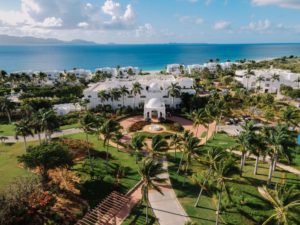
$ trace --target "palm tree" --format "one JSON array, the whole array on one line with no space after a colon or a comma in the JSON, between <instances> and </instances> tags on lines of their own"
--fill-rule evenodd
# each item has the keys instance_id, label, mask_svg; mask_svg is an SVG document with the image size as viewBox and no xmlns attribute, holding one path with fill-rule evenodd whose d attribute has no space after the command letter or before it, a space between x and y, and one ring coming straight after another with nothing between
<instances>
[{"instance_id":1,"label":"palm tree","mask_svg":"<svg viewBox=\"0 0 300 225\"><path fill-rule=\"evenodd\" d=\"M246 88L248 91L249 85L248 85L250 77L255 75L255 74L252 70L248 69L246 75L245 76L247 80Z\"/></svg>"},{"instance_id":2,"label":"palm tree","mask_svg":"<svg viewBox=\"0 0 300 225\"><path fill-rule=\"evenodd\" d=\"M110 96L105 90L102 90L98 92L98 97L100 100L102 104L102 106L104 102L108 100Z\"/></svg>"},{"instance_id":3,"label":"palm tree","mask_svg":"<svg viewBox=\"0 0 300 225\"><path fill-rule=\"evenodd\" d=\"M153 154L157 153L156 154L160 152L166 151L168 147L168 143L163 136L162 136L158 134L158 135L153 136L151 146L152 152Z\"/></svg>"},{"instance_id":4,"label":"palm tree","mask_svg":"<svg viewBox=\"0 0 300 225\"><path fill-rule=\"evenodd\" d=\"M122 139L124 135L123 136L122 132L118 131L119 132L116 132L113 138L113 140L117 145L117 149L119 152L119 146L121 143L121 139Z\"/></svg>"},{"instance_id":5,"label":"palm tree","mask_svg":"<svg viewBox=\"0 0 300 225\"><path fill-rule=\"evenodd\" d=\"M216 121L216 127L215 131L217 134L218 130L218 125L219 125L224 114L227 114L229 112L229 108L228 104L225 100L224 97L223 97L219 98L219 99L215 101L214 108L215 106L215 111L217 112Z\"/></svg>"},{"instance_id":6,"label":"palm tree","mask_svg":"<svg viewBox=\"0 0 300 225\"><path fill-rule=\"evenodd\" d=\"M175 154L175 160L176 158L176 154L177 148L181 145L182 141L181 136L176 133L172 135L171 138L170 146L174 146Z\"/></svg>"},{"instance_id":7,"label":"palm tree","mask_svg":"<svg viewBox=\"0 0 300 225\"><path fill-rule=\"evenodd\" d=\"M261 90L261 82L265 81L265 78L263 76L259 76L256 78L256 82L258 82L259 86L258 85L258 90Z\"/></svg>"},{"instance_id":8,"label":"palm tree","mask_svg":"<svg viewBox=\"0 0 300 225\"><path fill-rule=\"evenodd\" d=\"M181 145L183 149L183 150L180 161L178 166L177 173L178 175L180 170L180 169L182 165L183 159L185 155L186 151L185 153L185 150L183 146L185 142L186 144L190 138L194 136L193 135L192 133L188 131L184 131L184 132L181 138L182 142L182 145Z\"/></svg>"},{"instance_id":9,"label":"palm tree","mask_svg":"<svg viewBox=\"0 0 300 225\"><path fill-rule=\"evenodd\" d=\"M11 120L11 115L12 111L16 109L16 104L9 99L10 98L4 97L0 97L0 110L1 112L6 113L9 123L13 122Z\"/></svg>"},{"instance_id":10,"label":"palm tree","mask_svg":"<svg viewBox=\"0 0 300 225\"><path fill-rule=\"evenodd\" d=\"M218 203L216 213L216 225L220 224L219 223L219 216L221 212L221 208L222 196L224 190L226 190L226 193L229 194L228 190L227 189L227 184L226 186L227 181L232 180L229 176L232 172L234 168L234 166L233 166L235 163L233 159L229 158L230 159L226 158L228 159L223 159L219 162L216 165L214 172L214 180L216 183L218 187Z\"/></svg>"},{"instance_id":11,"label":"palm tree","mask_svg":"<svg viewBox=\"0 0 300 225\"><path fill-rule=\"evenodd\" d=\"M34 132L34 133L38 135L39 142L40 144L42 143L41 136L41 132L43 132L42 116L41 111L41 110L38 111L33 114L33 115L30 125L32 128Z\"/></svg>"},{"instance_id":12,"label":"palm tree","mask_svg":"<svg viewBox=\"0 0 300 225\"><path fill-rule=\"evenodd\" d=\"M59 130L59 126L60 126L58 121L59 121L56 114L53 110L41 110L40 115L41 113L41 120L42 130L45 131L45 140L47 141L51 139L51 134L55 131Z\"/></svg>"},{"instance_id":13,"label":"palm tree","mask_svg":"<svg viewBox=\"0 0 300 225\"><path fill-rule=\"evenodd\" d=\"M168 96L169 94L172 98L172 108L174 108L174 98L176 98L180 97L181 91L181 85L180 87L178 83L171 83L169 87L167 88L168 92Z\"/></svg>"},{"instance_id":14,"label":"palm tree","mask_svg":"<svg viewBox=\"0 0 300 225\"><path fill-rule=\"evenodd\" d=\"M159 161L157 159L150 157L146 157L142 162L142 164L139 169L139 172L142 178L143 182L143 184L141 190L142 192L143 200L146 204L146 224L148 224L148 210L149 200L148 196L150 188L151 189L153 189L157 191L162 194L163 194L158 184L164 183L166 180L166 178L162 178L159 176L166 172L163 168L163 164Z\"/></svg>"},{"instance_id":15,"label":"palm tree","mask_svg":"<svg viewBox=\"0 0 300 225\"><path fill-rule=\"evenodd\" d=\"M295 186L292 186L288 187L284 185L281 186L277 184L274 191L264 186L262 189L261 193L263 198L271 205L273 209L272 215L261 225L274 224L273 222L277 222L276 224L288 225L289 223L290 218L290 214L293 210L298 208L299 210L300 203L299 196L299 192L295 191Z\"/></svg>"},{"instance_id":16,"label":"palm tree","mask_svg":"<svg viewBox=\"0 0 300 225\"><path fill-rule=\"evenodd\" d=\"M213 173L215 168L216 168L216 163L217 163L224 157L224 153L218 148L210 148L206 153L202 162L208 169L207 175L206 175L204 180L202 184L201 183L201 188L200 190L196 201L194 207L197 207L201 197L202 193L207 182L210 177ZM196 178L197 180L197 177Z\"/></svg>"},{"instance_id":17,"label":"palm tree","mask_svg":"<svg viewBox=\"0 0 300 225\"><path fill-rule=\"evenodd\" d=\"M38 75L38 79L41 81L45 81L48 77L48 75L47 74L43 72L39 72Z\"/></svg>"},{"instance_id":18,"label":"palm tree","mask_svg":"<svg viewBox=\"0 0 300 225\"><path fill-rule=\"evenodd\" d=\"M26 137L30 135L33 136L33 133L30 127L29 122L28 120L21 120L20 122L16 123L15 134L17 140L18 138L18 136L22 136L24 141L25 152L26 150L27 152L27 142Z\"/></svg>"},{"instance_id":19,"label":"palm tree","mask_svg":"<svg viewBox=\"0 0 300 225\"><path fill-rule=\"evenodd\" d=\"M292 126L296 127L299 126L300 122L300 110L294 107L288 106L289 107L285 107L281 112L280 118L288 127Z\"/></svg>"},{"instance_id":20,"label":"palm tree","mask_svg":"<svg viewBox=\"0 0 300 225\"><path fill-rule=\"evenodd\" d=\"M139 82L135 82L135 84L134 82L131 90L131 94L135 95L134 96L134 109L135 107L136 95L139 94L141 94L141 92L143 89L140 83Z\"/></svg>"},{"instance_id":21,"label":"palm tree","mask_svg":"<svg viewBox=\"0 0 300 225\"><path fill-rule=\"evenodd\" d=\"M120 93L122 97L122 101L123 105L122 105L124 108L125 103L124 99L126 95L128 95L130 93L128 88L124 85L122 86L120 86L119 91L120 89Z\"/></svg>"},{"instance_id":22,"label":"palm tree","mask_svg":"<svg viewBox=\"0 0 300 225\"><path fill-rule=\"evenodd\" d=\"M254 134L257 136L255 136L252 144L254 145L249 149L250 153L254 155L256 159L255 161L255 165L253 174L256 175L258 170L259 160L260 156L261 156L265 157L267 153L267 148L266 143L263 136L259 133L260 134Z\"/></svg>"},{"instance_id":23,"label":"palm tree","mask_svg":"<svg viewBox=\"0 0 300 225\"><path fill-rule=\"evenodd\" d=\"M114 101L118 101L120 99L121 95L121 93L119 89L117 88L112 88L109 93L112 103Z\"/></svg>"},{"instance_id":24,"label":"palm tree","mask_svg":"<svg viewBox=\"0 0 300 225\"><path fill-rule=\"evenodd\" d=\"M198 110L194 110L190 115L189 113L188 118L192 120L193 122L193 126L196 127L196 135L198 138L198 130L200 125L203 125L207 130L206 132L208 136L208 134L209 120L210 119L207 113L204 109L196 109Z\"/></svg>"},{"instance_id":25,"label":"palm tree","mask_svg":"<svg viewBox=\"0 0 300 225\"><path fill-rule=\"evenodd\" d=\"M273 83L276 81L278 81L279 83L280 79L280 75L274 73L271 77L272 84Z\"/></svg>"},{"instance_id":26,"label":"palm tree","mask_svg":"<svg viewBox=\"0 0 300 225\"><path fill-rule=\"evenodd\" d=\"M136 165L138 162L138 155L141 150L142 152L143 147L146 146L145 142L146 136L138 134L137 134L133 136L128 146L133 152L134 150L134 153L136 157Z\"/></svg>"},{"instance_id":27,"label":"palm tree","mask_svg":"<svg viewBox=\"0 0 300 225\"><path fill-rule=\"evenodd\" d=\"M109 155L108 152L109 142L111 138L115 135L115 133L119 131L121 127L120 128L120 124L116 121L111 119L109 119L102 125L101 132L104 137L104 147L106 144L106 162L108 162Z\"/></svg>"},{"instance_id":28,"label":"palm tree","mask_svg":"<svg viewBox=\"0 0 300 225\"><path fill-rule=\"evenodd\" d=\"M5 81L7 77L7 72L4 70L0 70L0 81Z\"/></svg>"},{"instance_id":29,"label":"palm tree","mask_svg":"<svg viewBox=\"0 0 300 225\"><path fill-rule=\"evenodd\" d=\"M92 114L88 113L87 115L86 113L80 121L81 126L84 131L85 132L87 145L89 145L89 140L88 135L93 133L94 132L93 128L95 120L95 118ZM94 169L91 156L90 150L89 146L87 150L88 151L88 155L90 163L90 167L91 167L92 174L94 174Z\"/></svg>"},{"instance_id":30,"label":"palm tree","mask_svg":"<svg viewBox=\"0 0 300 225\"><path fill-rule=\"evenodd\" d=\"M185 173L186 175L188 170L191 162L192 157L200 150L200 140L196 137L191 135L191 136L188 137L188 139L185 139L187 140L183 142L183 147L186 157L186 164L185 169Z\"/></svg>"},{"instance_id":31,"label":"palm tree","mask_svg":"<svg viewBox=\"0 0 300 225\"><path fill-rule=\"evenodd\" d=\"M267 184L269 185L271 182L273 171L275 170L278 157L282 156L286 158L289 162L290 160L290 156L288 151L289 147L293 144L290 140L290 136L288 135L288 131L287 127L279 124L275 127L270 127L264 128L264 137L269 148L269 152L271 159L270 158L270 163L268 179Z\"/></svg>"}]
</instances>

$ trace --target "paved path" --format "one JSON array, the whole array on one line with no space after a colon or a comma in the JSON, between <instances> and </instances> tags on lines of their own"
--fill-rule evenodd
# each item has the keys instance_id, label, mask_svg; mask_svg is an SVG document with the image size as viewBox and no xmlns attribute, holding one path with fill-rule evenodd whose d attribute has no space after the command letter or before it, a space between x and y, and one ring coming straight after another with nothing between
<instances>
[{"instance_id":1,"label":"paved path","mask_svg":"<svg viewBox=\"0 0 300 225\"><path fill-rule=\"evenodd\" d=\"M286 165L283 164L278 162L277 164L276 162L276 166L286 171L294 174L300 176L300 170L297 169L293 167ZM230 150L229 149L226 151L231 152L237 155L241 156L241 152L240 151ZM247 156L251 158L253 159L256 159L256 156L252 155ZM268 162L270 162L270 158L268 155L265 160ZM258 159L261 161L263 161L263 158L261 157Z\"/></svg>"},{"instance_id":2,"label":"paved path","mask_svg":"<svg viewBox=\"0 0 300 225\"><path fill-rule=\"evenodd\" d=\"M59 132L54 132L51 136L52 138L59 137L66 135L81 133L83 132L83 130L78 128L73 128L69 129L63 130ZM19 136L18 140L17 138L16 140L15 136L6 136L7 138L4 142L8 143L23 142L23 137ZM31 136L29 136L25 139L28 141L37 141L39 140L38 135L34 135L33 137ZM43 139L45 138L45 134L43 133L41 133L41 138Z\"/></svg>"},{"instance_id":3,"label":"paved path","mask_svg":"<svg viewBox=\"0 0 300 225\"><path fill-rule=\"evenodd\" d=\"M178 200L174 191L171 185L168 172L166 172L160 177L167 178L167 182L165 184L161 184L160 186L163 193L163 195L162 195L158 192L155 190L150 190L149 195L149 201L155 215L160 225L183 225L188 221L189 221L188 217L185 211L182 207ZM163 165L166 170L167 170L168 165L166 160L164 160Z\"/></svg>"}]
</instances>

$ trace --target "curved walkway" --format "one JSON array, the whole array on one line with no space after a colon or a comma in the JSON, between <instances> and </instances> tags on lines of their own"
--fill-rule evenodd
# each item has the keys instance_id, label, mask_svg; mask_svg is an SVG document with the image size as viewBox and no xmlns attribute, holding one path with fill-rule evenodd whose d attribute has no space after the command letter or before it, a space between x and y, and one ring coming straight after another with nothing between
<instances>
[{"instance_id":1,"label":"curved walkway","mask_svg":"<svg viewBox=\"0 0 300 225\"><path fill-rule=\"evenodd\" d=\"M183 225L189 220L188 216L178 200L176 194L173 189L169 178L169 174L167 170L169 165L164 157L163 166L166 171L165 173L161 175L161 178L166 178L167 180L165 184L161 184L159 185L163 194L162 194L155 190L149 190L149 201L152 209L160 225Z\"/></svg>"}]
</instances>

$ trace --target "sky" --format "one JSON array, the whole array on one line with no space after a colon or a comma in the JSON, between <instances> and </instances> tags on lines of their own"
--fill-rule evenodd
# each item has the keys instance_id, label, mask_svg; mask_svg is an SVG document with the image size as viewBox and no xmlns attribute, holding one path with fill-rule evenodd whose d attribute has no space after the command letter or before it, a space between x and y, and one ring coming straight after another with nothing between
<instances>
[{"instance_id":1,"label":"sky","mask_svg":"<svg viewBox=\"0 0 300 225\"><path fill-rule=\"evenodd\" d=\"M54 38L65 40L81 39L101 43L133 43L137 44L148 43L273 43L300 42L300 0L8 0L0 0L0 34L4 34L16 36L31 36L43 38Z\"/></svg>"}]
</instances>

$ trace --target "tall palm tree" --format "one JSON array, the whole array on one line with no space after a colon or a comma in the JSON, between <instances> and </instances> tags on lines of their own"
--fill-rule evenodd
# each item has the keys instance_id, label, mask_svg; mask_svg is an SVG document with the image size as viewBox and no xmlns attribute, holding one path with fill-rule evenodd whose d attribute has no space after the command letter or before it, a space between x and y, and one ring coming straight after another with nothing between
<instances>
[{"instance_id":1,"label":"tall palm tree","mask_svg":"<svg viewBox=\"0 0 300 225\"><path fill-rule=\"evenodd\" d=\"M96 119L95 118L92 114L88 113L84 115L80 121L81 126L84 131L85 132L87 145L89 145L89 136L87 135L94 133L93 127ZM92 161L90 149L88 146L87 153L88 151L88 156L90 163L91 170L94 175L94 167Z\"/></svg>"},{"instance_id":2,"label":"tall palm tree","mask_svg":"<svg viewBox=\"0 0 300 225\"><path fill-rule=\"evenodd\" d=\"M280 79L280 75L274 73L271 77L272 84L273 83L276 81L278 81L279 83Z\"/></svg>"},{"instance_id":3,"label":"tall palm tree","mask_svg":"<svg viewBox=\"0 0 300 225\"><path fill-rule=\"evenodd\" d=\"M231 180L233 179L229 177L229 176L234 168L234 164L235 164L234 160L230 158L229 159L227 158L228 159L223 159L219 162L216 165L214 172L214 180L217 185L218 189L218 203L216 213L216 225L220 224L219 223L219 216L221 212L221 208L222 196L224 189L228 195L229 193L226 183Z\"/></svg>"},{"instance_id":4,"label":"tall palm tree","mask_svg":"<svg viewBox=\"0 0 300 225\"><path fill-rule=\"evenodd\" d=\"M229 106L227 102L224 98L225 97L220 97L220 98L216 100L214 105L215 107L215 111L217 112L216 121L216 127L215 131L217 134L218 130L218 125L219 125L224 114L227 114L229 111Z\"/></svg>"},{"instance_id":5,"label":"tall palm tree","mask_svg":"<svg viewBox=\"0 0 300 225\"><path fill-rule=\"evenodd\" d=\"M109 99L110 97L109 93L108 93L104 90L102 90L98 92L98 97L100 100L103 106L103 103Z\"/></svg>"},{"instance_id":6,"label":"tall palm tree","mask_svg":"<svg viewBox=\"0 0 300 225\"><path fill-rule=\"evenodd\" d=\"M32 115L32 118L30 124L31 128L33 129L34 133L38 135L39 143L42 144L41 135L41 134L43 131L42 117L41 110L40 110L36 112Z\"/></svg>"},{"instance_id":7,"label":"tall palm tree","mask_svg":"<svg viewBox=\"0 0 300 225\"><path fill-rule=\"evenodd\" d=\"M198 138L198 134L199 126L202 125L206 128L207 131L206 132L208 135L208 130L210 117L208 116L206 111L203 109L196 109L198 110L194 110L192 113L188 114L188 118L192 120L193 122L193 126L196 127L196 135Z\"/></svg>"},{"instance_id":8,"label":"tall palm tree","mask_svg":"<svg viewBox=\"0 0 300 225\"><path fill-rule=\"evenodd\" d=\"M193 156L200 150L200 141L197 137L193 136L189 136L187 140L183 142L183 147L186 157L186 164L185 169L185 173L186 175Z\"/></svg>"},{"instance_id":9,"label":"tall palm tree","mask_svg":"<svg viewBox=\"0 0 300 225\"><path fill-rule=\"evenodd\" d=\"M143 147L146 146L145 142L146 136L138 134L137 134L133 136L128 146L130 150L134 151L135 157L136 155L136 165L138 162L138 156L140 152L141 150L142 152Z\"/></svg>"},{"instance_id":10,"label":"tall palm tree","mask_svg":"<svg viewBox=\"0 0 300 225\"><path fill-rule=\"evenodd\" d=\"M261 88L261 82L265 81L265 78L263 76L259 76L256 78L256 82L259 84L258 87L259 91Z\"/></svg>"},{"instance_id":11,"label":"tall palm tree","mask_svg":"<svg viewBox=\"0 0 300 225\"><path fill-rule=\"evenodd\" d=\"M267 148L266 143L263 136L259 133L257 134L256 132L252 145L249 150L249 152L255 156L256 160L255 159L255 164L253 174L256 175L258 170L259 160L260 156L261 156L265 157L267 153Z\"/></svg>"},{"instance_id":12,"label":"tall palm tree","mask_svg":"<svg viewBox=\"0 0 300 225\"><path fill-rule=\"evenodd\" d=\"M275 188L275 190L269 189L268 188L264 186L261 193L263 198L271 205L273 209L272 215L261 225L274 224L273 222L276 222L276 224L288 225L291 217L290 215L293 210L298 208L299 210L300 202L299 197L299 192L295 191L295 187L293 186L288 187L284 185L281 185L283 186L277 184ZM297 222L300 223L299 218L296 218Z\"/></svg>"},{"instance_id":13,"label":"tall palm tree","mask_svg":"<svg viewBox=\"0 0 300 225\"><path fill-rule=\"evenodd\" d=\"M109 93L111 100L112 101L118 101L120 99L121 95L120 90L117 88L112 88Z\"/></svg>"},{"instance_id":14,"label":"tall palm tree","mask_svg":"<svg viewBox=\"0 0 300 225\"><path fill-rule=\"evenodd\" d=\"M141 92L143 89L142 85L138 82L135 82L135 84L134 82L131 90L131 94L135 95L134 96L134 109L135 107L136 95L139 94L141 94Z\"/></svg>"},{"instance_id":15,"label":"tall palm tree","mask_svg":"<svg viewBox=\"0 0 300 225\"><path fill-rule=\"evenodd\" d=\"M60 127L56 113L52 110L44 110L42 109L40 113L41 113L41 118L42 130L45 131L45 140L47 141L51 139L51 136L53 132L59 130L59 125Z\"/></svg>"},{"instance_id":16,"label":"tall palm tree","mask_svg":"<svg viewBox=\"0 0 300 225\"><path fill-rule=\"evenodd\" d=\"M152 153L155 154L156 154L160 152L166 151L168 147L168 143L163 136L162 136L158 134L158 135L153 136L151 145Z\"/></svg>"},{"instance_id":17,"label":"tall palm tree","mask_svg":"<svg viewBox=\"0 0 300 225\"><path fill-rule=\"evenodd\" d=\"M120 86L119 91L120 89L120 93L122 97L122 105L124 108L125 102L125 96L129 94L130 93L128 88L124 85L122 86Z\"/></svg>"},{"instance_id":18,"label":"tall palm tree","mask_svg":"<svg viewBox=\"0 0 300 225\"><path fill-rule=\"evenodd\" d=\"M13 122L11 120L11 115L12 111L16 109L16 104L8 98L6 97L0 97L0 111L4 113L6 113L9 123Z\"/></svg>"},{"instance_id":19,"label":"tall palm tree","mask_svg":"<svg viewBox=\"0 0 300 225\"><path fill-rule=\"evenodd\" d=\"M177 174L179 174L180 170L182 165L183 159L186 153L185 150L186 150L183 145L185 144L183 143L187 143L192 136L193 138L193 134L192 133L188 131L184 131L184 132L181 138L182 142L182 145L181 145L183 149L183 150L180 160L177 171Z\"/></svg>"},{"instance_id":20,"label":"tall palm tree","mask_svg":"<svg viewBox=\"0 0 300 225\"><path fill-rule=\"evenodd\" d=\"M167 88L168 92L168 96L169 94L172 98L172 108L174 108L174 98L176 98L180 97L181 91L181 85L180 87L178 83L171 83L169 87Z\"/></svg>"},{"instance_id":21,"label":"tall palm tree","mask_svg":"<svg viewBox=\"0 0 300 225\"><path fill-rule=\"evenodd\" d=\"M122 132L118 131L119 132L116 132L113 138L113 140L117 145L117 149L119 152L119 146L121 143L121 139L122 139L124 135L123 136Z\"/></svg>"},{"instance_id":22,"label":"tall palm tree","mask_svg":"<svg viewBox=\"0 0 300 225\"><path fill-rule=\"evenodd\" d=\"M146 224L148 224L148 210L149 200L148 196L150 188L151 189L153 189L159 192L159 193L163 194L159 186L159 184L166 182L166 178L162 178L159 176L166 172L163 167L163 165L160 161L156 159L151 157L146 157L142 162L142 164L139 169L139 172L142 178L143 182L142 188L141 188L143 199L146 205Z\"/></svg>"},{"instance_id":23,"label":"tall palm tree","mask_svg":"<svg viewBox=\"0 0 300 225\"><path fill-rule=\"evenodd\" d=\"M27 152L27 142L26 137L29 136L33 136L33 133L30 127L29 121L27 120L22 120L17 123L16 122L15 135L17 140L18 138L18 136L22 136L24 141L25 152L26 150Z\"/></svg>"},{"instance_id":24,"label":"tall palm tree","mask_svg":"<svg viewBox=\"0 0 300 225\"><path fill-rule=\"evenodd\" d=\"M45 81L48 77L48 75L47 74L43 72L39 72L38 75L38 79L41 81Z\"/></svg>"},{"instance_id":25,"label":"tall palm tree","mask_svg":"<svg viewBox=\"0 0 300 225\"><path fill-rule=\"evenodd\" d=\"M182 143L182 141L181 136L176 133L172 135L171 138L170 146L174 146L174 151L175 149L174 155L176 160L176 152L178 148Z\"/></svg>"},{"instance_id":26,"label":"tall palm tree","mask_svg":"<svg viewBox=\"0 0 300 225\"><path fill-rule=\"evenodd\" d=\"M248 69L246 74L245 75L245 76L247 80L246 88L248 91L249 85L249 80L251 77L252 76L256 75L255 74L254 71L253 71L249 69Z\"/></svg>"},{"instance_id":27,"label":"tall palm tree","mask_svg":"<svg viewBox=\"0 0 300 225\"><path fill-rule=\"evenodd\" d=\"M106 146L106 162L108 162L108 158L109 158L108 152L109 142L110 140L115 134L117 132L121 129L120 125L117 121L110 119L109 119L102 125L101 132L104 137L104 146Z\"/></svg>"},{"instance_id":28,"label":"tall palm tree","mask_svg":"<svg viewBox=\"0 0 300 225\"><path fill-rule=\"evenodd\" d=\"M298 126L299 126L300 122L300 110L294 107L289 106L287 107L286 107L282 110L281 111L280 117L281 119L288 127L293 126L294 128Z\"/></svg>"},{"instance_id":29,"label":"tall palm tree","mask_svg":"<svg viewBox=\"0 0 300 225\"><path fill-rule=\"evenodd\" d=\"M201 188L200 190L196 201L194 207L197 207L201 197L202 193L207 182L213 173L217 163L223 158L225 154L218 148L210 148L206 153L204 157L204 160L202 160L202 163L206 166L208 170L204 180L202 184L201 183ZM198 179L197 176L196 179Z\"/></svg>"},{"instance_id":30,"label":"tall palm tree","mask_svg":"<svg viewBox=\"0 0 300 225\"><path fill-rule=\"evenodd\" d=\"M264 137L269 148L269 154L271 158L270 160L270 164L268 178L267 184L270 185L271 181L274 169L275 171L277 161L280 156L286 157L285 158L289 161L290 161L290 157L288 149L293 144L290 140L290 136L288 135L288 131L287 127L279 124L275 127L270 127L264 128Z\"/></svg>"}]
</instances>

